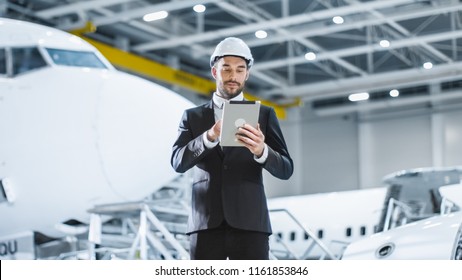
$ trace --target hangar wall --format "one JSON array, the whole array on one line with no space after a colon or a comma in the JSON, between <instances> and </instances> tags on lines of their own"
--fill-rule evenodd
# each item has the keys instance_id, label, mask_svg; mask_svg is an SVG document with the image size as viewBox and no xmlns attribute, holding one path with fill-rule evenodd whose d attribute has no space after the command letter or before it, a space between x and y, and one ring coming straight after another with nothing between
<instances>
[{"instance_id":1,"label":"hangar wall","mask_svg":"<svg viewBox=\"0 0 462 280\"><path fill-rule=\"evenodd\" d=\"M311 193L337 191L348 190L357 188L358 176L357 168L358 164L357 130L355 118L350 116L344 117L333 117L304 121L299 125L303 136L301 151L302 156L303 184L302 193Z\"/></svg>"},{"instance_id":2,"label":"hangar wall","mask_svg":"<svg viewBox=\"0 0 462 280\"><path fill-rule=\"evenodd\" d=\"M454 165L462 165L462 111L456 111L445 114L445 140L444 144L445 146L445 150L444 155L446 156L445 160L445 164L449 166Z\"/></svg>"},{"instance_id":3,"label":"hangar wall","mask_svg":"<svg viewBox=\"0 0 462 280\"><path fill-rule=\"evenodd\" d=\"M381 186L381 181L384 176L396 171L422 167L462 165L462 112L460 108L448 110L437 110L429 108L422 108L400 112L389 112L381 114L352 114L318 118L311 116L309 107L292 110L287 120L281 121L281 125L292 157L295 163L294 177L287 181L278 180L266 175L265 179L268 197L327 192L377 187Z\"/></svg>"},{"instance_id":4,"label":"hangar wall","mask_svg":"<svg viewBox=\"0 0 462 280\"><path fill-rule=\"evenodd\" d=\"M359 184L360 188L365 188L373 186L380 186L382 176L404 169L432 166L432 157L431 118L428 114L422 116L412 116L404 118L396 118L361 122L358 124L360 153L360 167L359 165L360 179Z\"/></svg>"}]
</instances>

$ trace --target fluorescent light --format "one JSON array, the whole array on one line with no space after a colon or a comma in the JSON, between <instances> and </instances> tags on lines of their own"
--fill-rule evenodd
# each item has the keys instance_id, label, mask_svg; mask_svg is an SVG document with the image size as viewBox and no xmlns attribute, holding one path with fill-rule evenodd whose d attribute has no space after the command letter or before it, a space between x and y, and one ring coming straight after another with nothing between
<instances>
[{"instance_id":1,"label":"fluorescent light","mask_svg":"<svg viewBox=\"0 0 462 280\"><path fill-rule=\"evenodd\" d=\"M316 54L312 52L309 52L305 54L305 59L309 61L315 60L316 58Z\"/></svg>"},{"instance_id":2,"label":"fluorescent light","mask_svg":"<svg viewBox=\"0 0 462 280\"><path fill-rule=\"evenodd\" d=\"M263 30L259 30L255 32L255 36L260 39L263 39L267 37L267 32Z\"/></svg>"},{"instance_id":3,"label":"fluorescent light","mask_svg":"<svg viewBox=\"0 0 462 280\"><path fill-rule=\"evenodd\" d=\"M204 5L200 4L196 5L193 8L193 10L197 13L201 13L205 12L206 8Z\"/></svg>"},{"instance_id":4,"label":"fluorescent light","mask_svg":"<svg viewBox=\"0 0 462 280\"><path fill-rule=\"evenodd\" d=\"M428 70L433 68L433 64L430 62L425 62L423 65L424 68Z\"/></svg>"},{"instance_id":5,"label":"fluorescent light","mask_svg":"<svg viewBox=\"0 0 462 280\"><path fill-rule=\"evenodd\" d=\"M369 98L369 93L365 92L361 92L363 93L358 93L350 94L348 98L349 100L353 102L360 101L368 100Z\"/></svg>"},{"instance_id":6,"label":"fluorescent light","mask_svg":"<svg viewBox=\"0 0 462 280\"><path fill-rule=\"evenodd\" d=\"M390 42L387 40L381 40L379 43L381 47L388 48L390 46Z\"/></svg>"},{"instance_id":7,"label":"fluorescent light","mask_svg":"<svg viewBox=\"0 0 462 280\"><path fill-rule=\"evenodd\" d=\"M397 89L392 89L394 90L390 90L389 95L392 97L398 97L400 93L399 92Z\"/></svg>"},{"instance_id":8,"label":"fluorescent light","mask_svg":"<svg viewBox=\"0 0 462 280\"><path fill-rule=\"evenodd\" d=\"M158 11L160 12L149 13L151 14L146 14L143 18L143 20L147 22L163 19L167 17L168 16L168 12L166 11Z\"/></svg>"},{"instance_id":9,"label":"fluorescent light","mask_svg":"<svg viewBox=\"0 0 462 280\"><path fill-rule=\"evenodd\" d=\"M334 16L336 17L333 17L332 21L336 24L343 24L344 22L344 21L343 17L339 16Z\"/></svg>"}]
</instances>

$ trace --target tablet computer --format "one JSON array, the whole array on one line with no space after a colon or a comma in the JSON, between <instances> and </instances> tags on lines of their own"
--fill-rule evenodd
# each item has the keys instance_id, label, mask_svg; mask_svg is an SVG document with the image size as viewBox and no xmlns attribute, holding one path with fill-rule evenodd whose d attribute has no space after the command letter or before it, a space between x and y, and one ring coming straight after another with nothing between
<instances>
[{"instance_id":1,"label":"tablet computer","mask_svg":"<svg viewBox=\"0 0 462 280\"><path fill-rule=\"evenodd\" d=\"M224 147L234 147L245 146L237 140L236 135L239 127L245 124L248 124L256 128L258 123L259 112L260 106L260 101L232 101L224 103L222 115L222 124L220 138L220 145Z\"/></svg>"}]
</instances>

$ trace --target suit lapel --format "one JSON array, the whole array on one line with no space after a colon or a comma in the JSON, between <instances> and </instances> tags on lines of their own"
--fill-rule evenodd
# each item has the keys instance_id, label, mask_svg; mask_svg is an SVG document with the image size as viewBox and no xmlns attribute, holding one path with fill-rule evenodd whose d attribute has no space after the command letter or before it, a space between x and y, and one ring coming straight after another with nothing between
<instances>
[{"instance_id":1,"label":"suit lapel","mask_svg":"<svg viewBox=\"0 0 462 280\"><path fill-rule=\"evenodd\" d=\"M213 106L213 102L211 99L209 102L205 104L202 111L203 111L204 125L204 130L207 130L211 128L215 123L215 118ZM225 158L224 157L224 154L222 150L220 145L218 145L213 149L217 152L221 159Z\"/></svg>"},{"instance_id":2,"label":"suit lapel","mask_svg":"<svg viewBox=\"0 0 462 280\"><path fill-rule=\"evenodd\" d=\"M205 131L206 130L210 128L215 123L215 119L214 114L213 103L211 99L208 103L204 104L203 109L202 107L203 116L205 121L203 123Z\"/></svg>"}]
</instances>

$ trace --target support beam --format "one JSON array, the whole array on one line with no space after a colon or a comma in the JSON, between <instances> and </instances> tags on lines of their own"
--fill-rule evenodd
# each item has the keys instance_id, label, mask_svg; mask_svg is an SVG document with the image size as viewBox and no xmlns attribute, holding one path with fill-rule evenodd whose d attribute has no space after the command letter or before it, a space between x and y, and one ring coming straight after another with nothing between
<instances>
[{"instance_id":1,"label":"support beam","mask_svg":"<svg viewBox=\"0 0 462 280\"><path fill-rule=\"evenodd\" d=\"M352 14L371 9L378 9L396 6L397 5L406 4L416 2L413 0L388 0L386 1L375 1L360 3L362 4L351 5L335 9L329 9L306 14L299 15L251 24L247 24L229 28L221 29L217 31L212 31L196 35L176 37L169 40L140 44L134 47L138 51L143 51L163 49L205 41L213 40L219 38L241 34L252 32L259 29L273 29L293 25L330 18L335 16Z\"/></svg>"}]
</instances>

